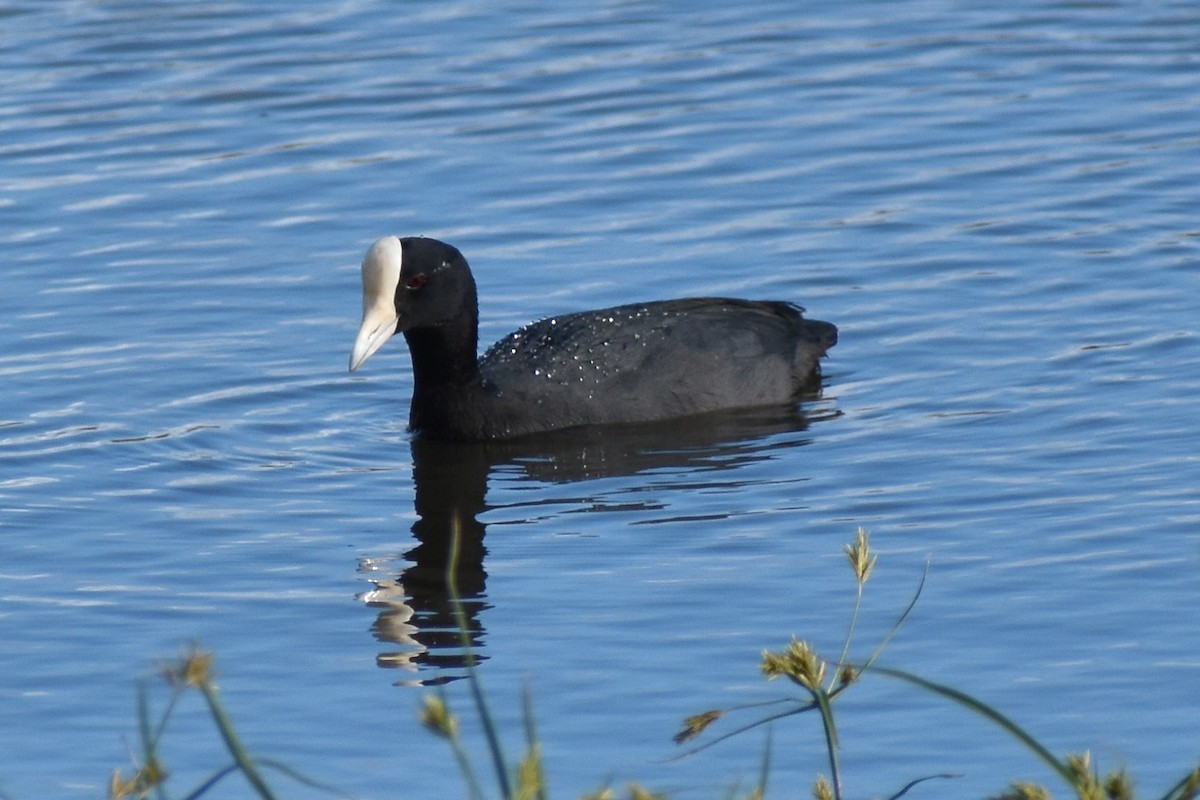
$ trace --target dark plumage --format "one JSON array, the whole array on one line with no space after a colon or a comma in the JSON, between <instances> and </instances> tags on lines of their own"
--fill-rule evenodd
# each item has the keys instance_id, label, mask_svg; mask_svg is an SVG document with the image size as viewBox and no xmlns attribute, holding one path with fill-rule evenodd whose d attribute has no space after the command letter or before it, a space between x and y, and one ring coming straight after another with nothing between
<instances>
[{"instance_id":1,"label":"dark plumage","mask_svg":"<svg viewBox=\"0 0 1200 800\"><path fill-rule=\"evenodd\" d=\"M397 331L405 335L413 363L414 385L409 425L420 434L454 441L499 439L571 426L654 420L723 409L785 403L796 397L819 373L818 360L838 339L833 324L803 318L800 308L787 302L705 298L639 303L553 317L533 323L495 343L477 360L478 312L475 282L460 251L434 239L385 237L372 246L363 261L364 316L349 364L353 372Z\"/></svg>"}]
</instances>

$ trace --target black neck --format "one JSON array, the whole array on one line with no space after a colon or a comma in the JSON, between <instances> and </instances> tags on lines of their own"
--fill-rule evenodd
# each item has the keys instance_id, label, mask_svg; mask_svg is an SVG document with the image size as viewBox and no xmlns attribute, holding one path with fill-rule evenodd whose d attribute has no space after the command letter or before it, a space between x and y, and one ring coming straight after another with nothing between
<instances>
[{"instance_id":1,"label":"black neck","mask_svg":"<svg viewBox=\"0 0 1200 800\"><path fill-rule=\"evenodd\" d=\"M476 352L477 344L476 326L456 332L452 326L440 326L411 330L404 333L411 355L414 378L414 394L446 387L472 383L478 380L479 372Z\"/></svg>"}]
</instances>

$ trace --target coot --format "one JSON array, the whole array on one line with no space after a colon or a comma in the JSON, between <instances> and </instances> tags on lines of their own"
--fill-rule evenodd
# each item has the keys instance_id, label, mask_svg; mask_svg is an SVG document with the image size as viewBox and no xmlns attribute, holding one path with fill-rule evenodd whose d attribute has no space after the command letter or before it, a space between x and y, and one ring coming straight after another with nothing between
<instances>
[{"instance_id":1,"label":"coot","mask_svg":"<svg viewBox=\"0 0 1200 800\"><path fill-rule=\"evenodd\" d=\"M572 426L647 421L717 410L788 402L819 377L818 359L837 342L837 329L830 323L803 318L800 307L787 302L702 298L640 303L547 318L506 336L477 358L478 316L476 286L466 260L455 247L433 239L388 237L375 241L362 261L363 319L350 358L349 369L354 372L396 332L404 333L411 355L414 385L409 422L412 431L434 438L473 441L499 439Z\"/></svg>"}]
</instances>

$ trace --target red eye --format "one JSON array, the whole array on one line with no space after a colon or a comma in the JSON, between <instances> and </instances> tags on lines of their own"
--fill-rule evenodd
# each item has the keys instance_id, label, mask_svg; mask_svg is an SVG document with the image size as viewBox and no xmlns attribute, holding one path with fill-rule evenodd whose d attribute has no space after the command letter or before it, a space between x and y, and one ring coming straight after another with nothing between
<instances>
[{"instance_id":1,"label":"red eye","mask_svg":"<svg viewBox=\"0 0 1200 800\"><path fill-rule=\"evenodd\" d=\"M406 287L411 290L417 290L425 285L427 278L426 274L417 274L407 280Z\"/></svg>"}]
</instances>

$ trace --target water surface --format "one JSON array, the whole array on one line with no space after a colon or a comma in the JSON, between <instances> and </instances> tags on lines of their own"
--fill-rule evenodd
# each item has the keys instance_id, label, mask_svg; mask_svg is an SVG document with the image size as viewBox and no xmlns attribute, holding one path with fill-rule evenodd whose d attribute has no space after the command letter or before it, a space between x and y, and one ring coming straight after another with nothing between
<instances>
[{"instance_id":1,"label":"water surface","mask_svg":"<svg viewBox=\"0 0 1200 800\"><path fill-rule=\"evenodd\" d=\"M449 519L460 518L469 538L468 615L483 678L517 754L522 686L533 687L552 789L560 797L635 778L681 797L717 797L755 775L765 738L754 733L678 764L669 738L687 713L786 692L757 676L758 655L796 633L835 656L854 592L840 547L865 525L880 553L859 632L859 658L888 630L930 562L925 592L886 660L992 701L1058 752L1091 748L1104 766L1128 765L1146 792L1162 791L1193 763L1200 692L1200 466L1196 453L1200 361L1195 310L1200 172L1200 16L1191 3L1011 4L987 11L944 2L850 3L813 14L784 3L704 9L672 3L526 4L331 2L314 11L253 3L50 2L8 6L0 39L0 238L5 252L0 315L0 788L15 797L97 797L135 739L135 681L192 640L214 650L225 698L250 748L363 797L441 797L461 786L447 750L415 722L422 684L446 679L450 700L466 711L460 648L436 572ZM540 316L642 299L718 293L793 300L842 329L819 396L787 414L738 414L702 425L560 437L525 448L427 448L404 432L412 377L398 340L351 377L344 370L359 311L357 259L383 233L436 235L462 248L479 278L485 344ZM932 697L882 680L865 681L840 709L849 793L887 795L922 774L962 772L924 795L987 796L1012 779L1051 777L1001 733ZM815 719L776 725L773 792L800 795L824 762ZM198 704L173 724L164 754L182 792L223 760ZM318 793L281 782L287 797Z\"/></svg>"}]
</instances>

